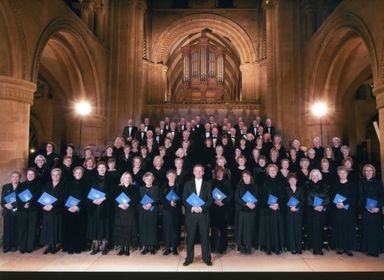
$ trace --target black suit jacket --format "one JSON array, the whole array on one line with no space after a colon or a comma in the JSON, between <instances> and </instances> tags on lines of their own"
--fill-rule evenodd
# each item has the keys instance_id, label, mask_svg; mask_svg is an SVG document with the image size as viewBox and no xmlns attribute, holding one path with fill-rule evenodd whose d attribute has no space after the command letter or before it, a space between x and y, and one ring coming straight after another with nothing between
<instances>
[{"instance_id":1,"label":"black suit jacket","mask_svg":"<svg viewBox=\"0 0 384 280\"><path fill-rule=\"evenodd\" d=\"M135 138L136 134L138 130L139 129L135 126L132 126L131 133L130 135L129 132L129 126L125 126L127 127L124 127L122 135L123 139L124 137L125 142L127 142L127 138L130 137Z\"/></svg>"},{"instance_id":2,"label":"black suit jacket","mask_svg":"<svg viewBox=\"0 0 384 280\"><path fill-rule=\"evenodd\" d=\"M209 182L203 180L199 196L205 203L205 204L201 206L202 210L202 214L208 214L213 201L212 196L211 186ZM198 194L197 193L195 182L194 178L193 180L187 181L184 185L183 198L183 202L186 208L186 216L196 214L191 212L192 206L186 201L191 194L194 193Z\"/></svg>"}]
</instances>

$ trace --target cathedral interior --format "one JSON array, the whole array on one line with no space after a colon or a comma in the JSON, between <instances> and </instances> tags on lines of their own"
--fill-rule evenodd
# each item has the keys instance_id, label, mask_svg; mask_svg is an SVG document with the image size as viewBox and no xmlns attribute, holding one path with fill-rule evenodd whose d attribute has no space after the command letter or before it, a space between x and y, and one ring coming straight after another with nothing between
<instances>
[{"instance_id":1,"label":"cathedral interior","mask_svg":"<svg viewBox=\"0 0 384 280\"><path fill-rule=\"evenodd\" d=\"M247 125L258 115L263 119L270 118L286 143L296 138L305 146L310 146L314 137L320 136L326 145L336 135L351 148L352 154L378 167L378 174L384 175L384 144L379 144L384 137L384 55L384 1L379 0L81 0L0 0L0 186L8 182L12 171L17 170L25 174L28 162L43 145L50 141L56 143L58 153L62 152L67 143L73 143L78 152L88 144L102 150L120 135L129 118L138 126L147 116L155 126L165 117L177 121L181 118L192 119L199 114L204 122L212 115L221 123L225 117L234 124L240 116ZM312 270L341 269L345 259L330 259L324 267L316 266L315 260L308 259L295 268L306 269L308 264L313 262ZM349 268L382 270L382 259L377 262L350 262ZM91 104L91 114L84 116L75 112L75 104L85 100ZM328 113L320 118L313 113L312 106L317 102L326 103ZM280 258L281 269L295 269L294 265ZM134 268L146 269L142 261L129 264ZM261 261L267 268L274 263L266 259ZM244 263L242 269L254 269ZM80 265L71 269L86 270ZM95 270L103 266L96 262ZM176 269L164 265L161 269Z\"/></svg>"}]
</instances>

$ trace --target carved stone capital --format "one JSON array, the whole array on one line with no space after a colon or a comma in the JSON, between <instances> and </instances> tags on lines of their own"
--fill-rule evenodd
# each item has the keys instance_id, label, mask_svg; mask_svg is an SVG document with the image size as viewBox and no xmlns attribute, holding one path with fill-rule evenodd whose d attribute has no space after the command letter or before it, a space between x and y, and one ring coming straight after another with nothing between
<instances>
[{"instance_id":1,"label":"carved stone capital","mask_svg":"<svg viewBox=\"0 0 384 280\"><path fill-rule=\"evenodd\" d=\"M277 6L278 6L280 0L264 0L263 3L263 8L266 9L272 9L276 7Z\"/></svg>"},{"instance_id":2,"label":"carved stone capital","mask_svg":"<svg viewBox=\"0 0 384 280\"><path fill-rule=\"evenodd\" d=\"M96 4L91 0L83 0L80 5L80 10L83 11L94 10L96 8Z\"/></svg>"},{"instance_id":3,"label":"carved stone capital","mask_svg":"<svg viewBox=\"0 0 384 280\"><path fill-rule=\"evenodd\" d=\"M36 84L25 80L14 78L7 76L0 76L0 99L4 99L16 101L24 103L32 104L33 102L34 93L36 90Z\"/></svg>"},{"instance_id":4,"label":"carved stone capital","mask_svg":"<svg viewBox=\"0 0 384 280\"><path fill-rule=\"evenodd\" d=\"M377 109L379 109L384 108L384 85L378 85L380 86L375 86L373 89L373 93L376 98Z\"/></svg>"}]
</instances>

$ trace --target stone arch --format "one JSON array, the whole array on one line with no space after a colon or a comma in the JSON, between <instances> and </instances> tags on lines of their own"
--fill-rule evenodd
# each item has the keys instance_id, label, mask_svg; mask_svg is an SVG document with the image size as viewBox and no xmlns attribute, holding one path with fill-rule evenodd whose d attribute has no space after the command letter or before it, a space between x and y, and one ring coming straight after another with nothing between
<instances>
[{"instance_id":1,"label":"stone arch","mask_svg":"<svg viewBox=\"0 0 384 280\"><path fill-rule=\"evenodd\" d=\"M79 22L73 19L60 17L51 21L46 27L41 34L35 49L33 59L30 79L35 83L37 82L38 73L41 59L44 49L50 41L58 47L56 51L70 60L65 62L71 64L75 74L67 69L67 73L72 79L75 78L77 84L74 89L80 90L77 95L83 97L94 98L95 113L101 115L103 108L102 104L100 79L101 74L96 65L97 58L95 54L87 41L89 37L88 30Z\"/></svg>"},{"instance_id":2,"label":"stone arch","mask_svg":"<svg viewBox=\"0 0 384 280\"><path fill-rule=\"evenodd\" d=\"M213 32L222 36L229 38L239 54L241 63L252 63L256 61L257 55L255 46L247 32L239 25L226 17L218 15L206 13L199 14L196 14L183 17L176 20L167 28L163 31L153 46L153 52L151 60L156 63L160 63L161 62L166 63L171 49L180 38L184 38L190 34L199 32L204 29L209 29Z\"/></svg>"},{"instance_id":3,"label":"stone arch","mask_svg":"<svg viewBox=\"0 0 384 280\"><path fill-rule=\"evenodd\" d=\"M350 13L346 13L337 16L331 19L319 29L317 38L313 39L313 45L309 46L312 56L316 58L312 66L308 67L312 70L309 80L307 95L307 101L311 102L318 97L324 98L335 105L336 101L327 89L331 83L335 81L342 71L342 67L334 66L337 59L346 62L349 56L355 51L359 44L363 43L368 50L373 77L373 82L376 86L380 82L377 54L373 38L363 21L355 15ZM326 96L321 96L325 91L329 94ZM350 45L347 50L348 43ZM344 54L341 50L345 50Z\"/></svg>"},{"instance_id":4,"label":"stone arch","mask_svg":"<svg viewBox=\"0 0 384 280\"><path fill-rule=\"evenodd\" d=\"M16 77L21 79L25 79L29 61L27 53L26 39L22 25L18 15L18 12L14 5L13 1L8 2L6 1L0 1L0 34L2 34L0 42L1 59L0 64L0 75Z\"/></svg>"}]
</instances>

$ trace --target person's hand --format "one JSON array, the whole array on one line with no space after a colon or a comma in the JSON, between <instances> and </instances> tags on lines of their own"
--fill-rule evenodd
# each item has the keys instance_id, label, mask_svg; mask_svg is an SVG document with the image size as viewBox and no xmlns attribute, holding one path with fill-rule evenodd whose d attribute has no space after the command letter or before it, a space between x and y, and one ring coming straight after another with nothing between
<instances>
[{"instance_id":1,"label":"person's hand","mask_svg":"<svg viewBox=\"0 0 384 280\"><path fill-rule=\"evenodd\" d=\"M339 203L335 206L339 209L343 209L344 208L344 204L341 202L342 203Z\"/></svg>"},{"instance_id":2,"label":"person's hand","mask_svg":"<svg viewBox=\"0 0 384 280\"><path fill-rule=\"evenodd\" d=\"M6 205L5 203L5 207L10 210L14 209L13 208L12 203L7 203Z\"/></svg>"},{"instance_id":3,"label":"person's hand","mask_svg":"<svg viewBox=\"0 0 384 280\"><path fill-rule=\"evenodd\" d=\"M42 208L46 211L51 211L53 207L52 205L47 205Z\"/></svg>"},{"instance_id":4,"label":"person's hand","mask_svg":"<svg viewBox=\"0 0 384 280\"><path fill-rule=\"evenodd\" d=\"M173 200L171 200L170 204L172 207L176 207L176 202Z\"/></svg>"},{"instance_id":5,"label":"person's hand","mask_svg":"<svg viewBox=\"0 0 384 280\"><path fill-rule=\"evenodd\" d=\"M132 137L127 137L127 141L130 142L132 141Z\"/></svg>"},{"instance_id":6,"label":"person's hand","mask_svg":"<svg viewBox=\"0 0 384 280\"><path fill-rule=\"evenodd\" d=\"M379 212L379 208L372 208L367 210L370 212L373 213L378 213Z\"/></svg>"},{"instance_id":7,"label":"person's hand","mask_svg":"<svg viewBox=\"0 0 384 280\"><path fill-rule=\"evenodd\" d=\"M73 206L68 209L71 213L74 213L78 211L79 207L77 206Z\"/></svg>"},{"instance_id":8,"label":"person's hand","mask_svg":"<svg viewBox=\"0 0 384 280\"><path fill-rule=\"evenodd\" d=\"M253 210L255 208L255 204L251 202L247 202L249 203L246 203L246 205L249 209Z\"/></svg>"},{"instance_id":9,"label":"person's hand","mask_svg":"<svg viewBox=\"0 0 384 280\"><path fill-rule=\"evenodd\" d=\"M143 207L145 210L149 210L152 206L152 204L150 203L143 205Z\"/></svg>"},{"instance_id":10,"label":"person's hand","mask_svg":"<svg viewBox=\"0 0 384 280\"><path fill-rule=\"evenodd\" d=\"M322 212L323 210L323 206L320 205L320 206L315 207L314 209L319 212Z\"/></svg>"},{"instance_id":11,"label":"person's hand","mask_svg":"<svg viewBox=\"0 0 384 280\"><path fill-rule=\"evenodd\" d=\"M129 204L123 203L124 204L119 204L118 207L124 210L128 209L129 208Z\"/></svg>"},{"instance_id":12,"label":"person's hand","mask_svg":"<svg viewBox=\"0 0 384 280\"><path fill-rule=\"evenodd\" d=\"M217 198L214 202L217 206L221 207L225 204L221 201L223 200L218 200Z\"/></svg>"},{"instance_id":13,"label":"person's hand","mask_svg":"<svg viewBox=\"0 0 384 280\"><path fill-rule=\"evenodd\" d=\"M299 210L294 206L292 207L290 207L290 211L292 212L296 212Z\"/></svg>"},{"instance_id":14,"label":"person's hand","mask_svg":"<svg viewBox=\"0 0 384 280\"><path fill-rule=\"evenodd\" d=\"M201 213L203 211L201 207L197 207L198 213Z\"/></svg>"},{"instance_id":15,"label":"person's hand","mask_svg":"<svg viewBox=\"0 0 384 280\"><path fill-rule=\"evenodd\" d=\"M275 211L279 209L279 204L275 203L276 204L272 204L271 203L270 208Z\"/></svg>"},{"instance_id":16,"label":"person's hand","mask_svg":"<svg viewBox=\"0 0 384 280\"><path fill-rule=\"evenodd\" d=\"M25 204L24 203L24 208L28 209L30 207L30 203L29 202Z\"/></svg>"}]
</instances>

